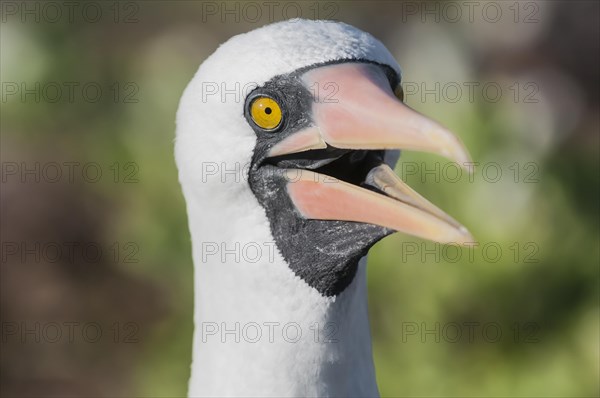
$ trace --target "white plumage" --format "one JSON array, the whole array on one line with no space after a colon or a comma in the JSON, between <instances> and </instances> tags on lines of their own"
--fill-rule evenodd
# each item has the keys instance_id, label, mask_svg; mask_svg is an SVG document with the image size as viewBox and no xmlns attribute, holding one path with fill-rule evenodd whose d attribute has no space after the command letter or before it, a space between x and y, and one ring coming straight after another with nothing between
<instances>
[{"instance_id":1,"label":"white plumage","mask_svg":"<svg viewBox=\"0 0 600 398\"><path fill-rule=\"evenodd\" d=\"M393 58L381 43L370 35L345 24L320 21L293 20L271 25L231 38L203 63L183 94L177 116L176 157L182 186L187 203L195 269L195 308L194 313L195 329L192 371L188 396L377 396L367 310L364 261L352 285L337 298L324 297L294 274L276 250L271 262L267 251L274 240L264 211L252 193L245 177L256 139L243 116L243 99L222 101L221 92L216 95L206 95L207 82L231 89L252 84L260 85L274 76L326 61L349 58L363 58L387 64L400 70ZM250 263L241 258L239 263L231 255L224 264L219 256L205 256L211 261L202 261L203 241L205 249L213 243L231 248L254 242L265 248L262 261ZM255 344L240 337L240 343L232 342L234 334L222 336L223 325L232 330L238 324L250 331L249 322L261 325L263 334L268 333L268 322L279 323L273 342L266 335ZM294 323L299 323L303 338L295 343L283 340L283 327L287 325L288 339L293 340ZM320 340L326 340L325 333L336 327L333 337L337 342L314 342L315 325L322 330ZM203 327L210 330L213 322L219 326L219 332L202 340ZM237 170L238 176L227 174L226 170ZM213 166L217 167L217 174L212 175Z\"/></svg>"}]
</instances>

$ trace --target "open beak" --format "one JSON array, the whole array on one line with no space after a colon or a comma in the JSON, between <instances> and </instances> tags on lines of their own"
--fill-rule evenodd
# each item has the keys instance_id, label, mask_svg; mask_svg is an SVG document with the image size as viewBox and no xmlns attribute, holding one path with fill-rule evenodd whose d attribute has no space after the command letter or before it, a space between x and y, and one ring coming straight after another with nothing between
<instances>
[{"instance_id":1,"label":"open beak","mask_svg":"<svg viewBox=\"0 0 600 398\"><path fill-rule=\"evenodd\" d=\"M381 67L364 63L344 63L315 68L301 76L306 87L317 88L312 109L314 125L293 134L272 147L267 155L272 158L310 151L324 150L329 147L355 151L397 149L423 151L444 156L464 166L469 160L468 153L458 138L445 128L408 107L396 98ZM469 244L475 241L467 229L409 187L382 161L369 170L359 185L314 171L303 169L287 169L287 192L298 211L307 219L349 221L373 224L441 243Z\"/></svg>"}]
</instances>

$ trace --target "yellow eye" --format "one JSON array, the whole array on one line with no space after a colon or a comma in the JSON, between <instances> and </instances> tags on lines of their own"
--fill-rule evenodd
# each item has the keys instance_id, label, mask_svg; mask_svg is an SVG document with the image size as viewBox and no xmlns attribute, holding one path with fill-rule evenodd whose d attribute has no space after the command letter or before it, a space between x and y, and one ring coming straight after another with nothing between
<instances>
[{"instance_id":1,"label":"yellow eye","mask_svg":"<svg viewBox=\"0 0 600 398\"><path fill-rule=\"evenodd\" d=\"M279 126L282 120L282 112L280 107L276 101L268 97L258 97L252 101L250 108L250 113L253 120L258 126L264 129L269 130L273 129Z\"/></svg>"}]
</instances>

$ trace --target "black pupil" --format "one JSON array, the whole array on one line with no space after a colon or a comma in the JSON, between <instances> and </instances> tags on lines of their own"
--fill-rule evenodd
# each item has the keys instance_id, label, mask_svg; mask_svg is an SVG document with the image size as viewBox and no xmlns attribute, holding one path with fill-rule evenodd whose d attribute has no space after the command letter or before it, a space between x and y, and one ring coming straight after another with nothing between
<instances>
[{"instance_id":1,"label":"black pupil","mask_svg":"<svg viewBox=\"0 0 600 398\"><path fill-rule=\"evenodd\" d=\"M270 107L266 107L268 108L265 108L265 112L267 115L271 114L272 111Z\"/></svg>"}]
</instances>

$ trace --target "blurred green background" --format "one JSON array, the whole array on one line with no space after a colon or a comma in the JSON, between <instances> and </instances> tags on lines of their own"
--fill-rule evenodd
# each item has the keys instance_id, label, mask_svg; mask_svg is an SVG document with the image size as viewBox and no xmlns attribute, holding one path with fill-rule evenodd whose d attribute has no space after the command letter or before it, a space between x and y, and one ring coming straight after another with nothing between
<instances>
[{"instance_id":1,"label":"blurred green background","mask_svg":"<svg viewBox=\"0 0 600 398\"><path fill-rule=\"evenodd\" d=\"M397 169L410 185L466 225L481 244L473 250L442 247L397 233L372 248L369 263L369 302L378 382L382 396L566 397L599 395L599 74L599 7L596 1L553 1L448 3L384 1L296 2L283 13L285 2L279 2L272 16L260 1L261 17L238 2L209 2L220 10L214 15L200 1L95 2L78 4L71 16L65 3L57 3L60 17L42 2L6 2L2 4L1 47L1 151L2 165L1 218L2 247L1 292L2 341L0 384L2 396L115 396L169 397L186 395L192 344L192 259L186 215L173 158L174 118L180 95L202 61L229 37L290 16L330 18L350 23L376 36L389 48L402 67L407 104L443 123L463 138L478 166L470 179L436 157L412 153L403 154ZM101 326L103 338L93 343L81 337L81 328L92 321ZM59 256L29 254L14 243L30 248L60 244ZM98 260L82 259L78 248L100 247L103 254ZM61 324L63 338L52 343L47 324ZM72 342L64 334L64 322L78 322ZM100 169L103 175L88 182L81 174L87 164L85 177ZM51 164L59 164L63 175L54 182ZM66 162L74 162L73 180L68 179ZM74 256L67 253L68 241L76 248ZM235 14L223 15L221 7L229 7ZM63 92L56 100L56 83ZM103 91L95 102L97 86ZM437 163L439 171L427 174Z\"/></svg>"}]
</instances>

